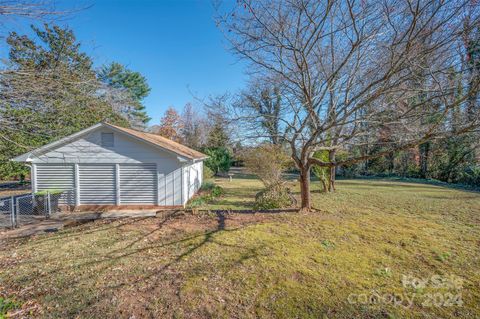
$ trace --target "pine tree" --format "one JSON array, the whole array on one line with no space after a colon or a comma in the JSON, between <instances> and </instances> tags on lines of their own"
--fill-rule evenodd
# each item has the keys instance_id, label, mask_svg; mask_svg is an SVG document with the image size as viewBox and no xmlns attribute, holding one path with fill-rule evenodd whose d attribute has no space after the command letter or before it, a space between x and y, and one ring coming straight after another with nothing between
<instances>
[{"instance_id":1,"label":"pine tree","mask_svg":"<svg viewBox=\"0 0 480 319\"><path fill-rule=\"evenodd\" d=\"M91 58L80 50L80 45L71 29L45 24L43 28L32 26L35 37L30 37L12 32L6 40L10 48L7 68L0 76L0 118L2 122L0 126L0 176L11 176L23 172L24 166L13 167L8 161L12 157L49 142L71 134L103 120L124 125L129 123L98 95L99 84L93 66Z\"/></svg>"},{"instance_id":2,"label":"pine tree","mask_svg":"<svg viewBox=\"0 0 480 319\"><path fill-rule=\"evenodd\" d=\"M133 105L130 114L132 122L142 124L140 125L145 125L150 119L146 112L145 106L143 104L143 100L147 97L151 90L151 89L148 85L146 78L138 72L127 69L124 65L114 62L102 67L98 74L99 79L104 83L109 86L116 89L125 90L132 99Z\"/></svg>"}]
</instances>

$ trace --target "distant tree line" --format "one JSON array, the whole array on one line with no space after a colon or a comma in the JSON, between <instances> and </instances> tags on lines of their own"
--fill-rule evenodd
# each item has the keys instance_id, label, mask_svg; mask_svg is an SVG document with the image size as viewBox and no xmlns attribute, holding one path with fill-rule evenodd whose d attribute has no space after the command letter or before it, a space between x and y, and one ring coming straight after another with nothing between
<instances>
[{"instance_id":1,"label":"distant tree line","mask_svg":"<svg viewBox=\"0 0 480 319\"><path fill-rule=\"evenodd\" d=\"M159 123L148 128L151 133L155 133L197 150L204 152L209 158L204 162L209 171L206 175L214 175L227 172L233 162L233 157L236 147L232 135L233 125L228 121L227 107L228 99L224 96L211 97L208 102L195 106L190 103L185 105L182 112L178 113L175 108L169 107L165 112Z\"/></svg>"},{"instance_id":2,"label":"distant tree line","mask_svg":"<svg viewBox=\"0 0 480 319\"><path fill-rule=\"evenodd\" d=\"M480 82L479 71L479 8L476 2L456 0L448 1L415 0L359 1L335 1L292 0L284 1L242 0L224 11L219 9L217 22L236 55L248 63L252 83L232 107L232 120L241 121L245 137L257 143L268 142L283 145L300 174L301 208L310 209L310 177L312 170L324 179L325 190L335 190L335 176L339 168L343 173L360 174L394 174L406 176L430 177L452 182L478 183L478 146L480 118L478 94Z\"/></svg>"}]
</instances>

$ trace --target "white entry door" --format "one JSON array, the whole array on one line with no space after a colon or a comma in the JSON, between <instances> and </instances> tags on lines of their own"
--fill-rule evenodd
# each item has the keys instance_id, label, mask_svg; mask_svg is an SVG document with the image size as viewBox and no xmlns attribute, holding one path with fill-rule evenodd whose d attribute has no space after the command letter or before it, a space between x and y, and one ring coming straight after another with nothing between
<instances>
[{"instance_id":1,"label":"white entry door","mask_svg":"<svg viewBox=\"0 0 480 319\"><path fill-rule=\"evenodd\" d=\"M116 204L116 179L115 164L79 164L79 183L80 205L112 205Z\"/></svg>"}]
</instances>

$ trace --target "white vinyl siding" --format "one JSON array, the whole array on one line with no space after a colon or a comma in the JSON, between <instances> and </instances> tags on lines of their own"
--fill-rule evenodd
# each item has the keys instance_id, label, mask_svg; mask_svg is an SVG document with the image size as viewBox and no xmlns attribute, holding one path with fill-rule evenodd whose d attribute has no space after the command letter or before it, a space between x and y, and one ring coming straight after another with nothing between
<instances>
[{"instance_id":1,"label":"white vinyl siding","mask_svg":"<svg viewBox=\"0 0 480 319\"><path fill-rule=\"evenodd\" d=\"M182 171L183 170L179 169L174 171L173 198L173 205L176 206L182 205Z\"/></svg>"},{"instance_id":2,"label":"white vinyl siding","mask_svg":"<svg viewBox=\"0 0 480 319\"><path fill-rule=\"evenodd\" d=\"M156 163L151 164L119 164L120 173L119 171L120 181L119 185L120 187L120 205L135 204L146 204L157 205L157 172Z\"/></svg>"},{"instance_id":3,"label":"white vinyl siding","mask_svg":"<svg viewBox=\"0 0 480 319\"><path fill-rule=\"evenodd\" d=\"M114 147L106 147L102 146L102 133L109 133L106 129L95 131L78 139L63 145L33 159L35 163L72 163L87 164L85 163L98 164L105 163L112 164L117 163L121 164L130 163L157 163L157 167L162 171L169 172L173 171L181 166L177 157L171 153L157 149L130 137L114 133Z\"/></svg>"},{"instance_id":4,"label":"white vinyl siding","mask_svg":"<svg viewBox=\"0 0 480 319\"><path fill-rule=\"evenodd\" d=\"M182 205L183 192L182 187L182 170L181 168L167 174L160 174L159 177L158 189L159 199L158 204L162 206L177 206Z\"/></svg>"},{"instance_id":5,"label":"white vinyl siding","mask_svg":"<svg viewBox=\"0 0 480 319\"><path fill-rule=\"evenodd\" d=\"M65 205L75 205L75 196L74 187L75 189L74 166L71 164L59 164L55 165L47 164L36 164L35 188L36 192L50 190L63 190L64 192L61 197L59 203Z\"/></svg>"},{"instance_id":6,"label":"white vinyl siding","mask_svg":"<svg viewBox=\"0 0 480 319\"><path fill-rule=\"evenodd\" d=\"M184 193L183 204L186 204L190 198L192 198L195 193L199 190L203 181L203 162L197 162L184 167L184 184L183 182Z\"/></svg>"},{"instance_id":7,"label":"white vinyl siding","mask_svg":"<svg viewBox=\"0 0 480 319\"><path fill-rule=\"evenodd\" d=\"M166 189L165 198L165 206L173 206L174 204L174 175L172 172L165 177L165 191Z\"/></svg>"},{"instance_id":8,"label":"white vinyl siding","mask_svg":"<svg viewBox=\"0 0 480 319\"><path fill-rule=\"evenodd\" d=\"M115 165L111 164L79 164L79 175L80 205L116 205L116 192Z\"/></svg>"},{"instance_id":9,"label":"white vinyl siding","mask_svg":"<svg viewBox=\"0 0 480 319\"><path fill-rule=\"evenodd\" d=\"M202 162L188 163L171 153L160 149L154 148L147 144L123 134L114 133L113 147L102 147L102 133L113 133L109 128L100 128L51 150L33 159L32 163L39 171L36 175L38 179L38 190L49 189L68 189L65 204L72 205L142 205L181 206L196 192L201 184L201 178ZM192 169L195 165L195 171L188 175L187 168ZM48 166L53 168L47 171L41 169ZM75 166L78 166L78 176L75 175Z\"/></svg>"}]
</instances>

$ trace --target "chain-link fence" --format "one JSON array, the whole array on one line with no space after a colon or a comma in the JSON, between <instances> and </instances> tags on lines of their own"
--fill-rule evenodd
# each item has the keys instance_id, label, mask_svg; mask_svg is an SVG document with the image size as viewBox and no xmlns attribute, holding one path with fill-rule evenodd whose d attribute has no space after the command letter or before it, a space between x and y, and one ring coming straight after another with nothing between
<instances>
[{"instance_id":1,"label":"chain-link fence","mask_svg":"<svg viewBox=\"0 0 480 319\"><path fill-rule=\"evenodd\" d=\"M50 218L51 215L59 211L59 200L62 194L57 192L56 193L44 192L46 193L29 194L0 198L0 227L7 228L12 228Z\"/></svg>"},{"instance_id":2,"label":"chain-link fence","mask_svg":"<svg viewBox=\"0 0 480 319\"><path fill-rule=\"evenodd\" d=\"M3 228L14 227L15 221L14 223L13 216L14 218L13 209L13 196L12 198L8 197L9 198L1 198L0 201L0 227Z\"/></svg>"}]
</instances>

